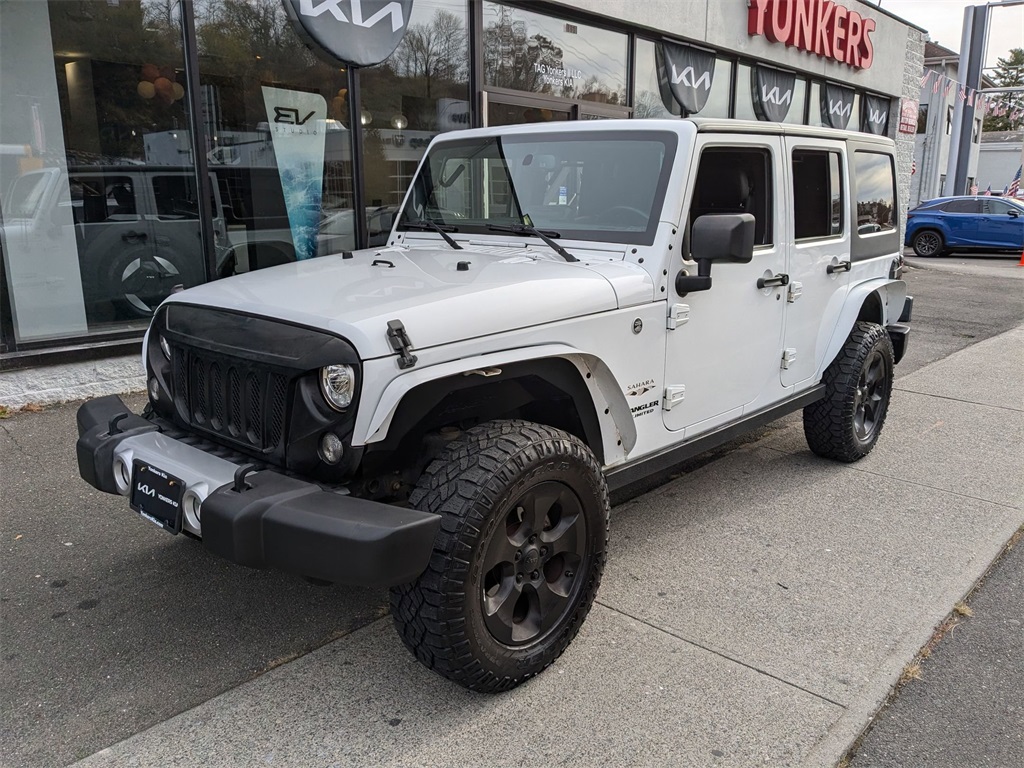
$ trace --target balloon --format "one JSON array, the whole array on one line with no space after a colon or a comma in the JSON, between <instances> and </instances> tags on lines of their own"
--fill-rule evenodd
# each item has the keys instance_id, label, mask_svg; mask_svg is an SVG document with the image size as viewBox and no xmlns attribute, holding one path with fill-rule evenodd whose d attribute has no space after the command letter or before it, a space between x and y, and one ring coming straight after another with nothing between
<instances>
[{"instance_id":1,"label":"balloon","mask_svg":"<svg viewBox=\"0 0 1024 768\"><path fill-rule=\"evenodd\" d=\"M176 82L172 83L172 94L175 101L179 100L184 97L185 92L184 87Z\"/></svg>"},{"instance_id":2,"label":"balloon","mask_svg":"<svg viewBox=\"0 0 1024 768\"><path fill-rule=\"evenodd\" d=\"M159 68L159 76L166 78L171 81L175 81L176 75L175 68L172 66L164 66Z\"/></svg>"},{"instance_id":3,"label":"balloon","mask_svg":"<svg viewBox=\"0 0 1024 768\"><path fill-rule=\"evenodd\" d=\"M153 83L143 80L137 84L137 92L139 96L145 99L150 99L154 97L156 91Z\"/></svg>"},{"instance_id":4,"label":"balloon","mask_svg":"<svg viewBox=\"0 0 1024 768\"><path fill-rule=\"evenodd\" d=\"M142 79L151 83L157 79L160 75L159 70L154 64L148 63L142 66L141 73L141 77Z\"/></svg>"},{"instance_id":5,"label":"balloon","mask_svg":"<svg viewBox=\"0 0 1024 768\"><path fill-rule=\"evenodd\" d=\"M173 102L173 85L169 79L162 77L158 77L153 84L156 93L162 97L169 97Z\"/></svg>"}]
</instances>

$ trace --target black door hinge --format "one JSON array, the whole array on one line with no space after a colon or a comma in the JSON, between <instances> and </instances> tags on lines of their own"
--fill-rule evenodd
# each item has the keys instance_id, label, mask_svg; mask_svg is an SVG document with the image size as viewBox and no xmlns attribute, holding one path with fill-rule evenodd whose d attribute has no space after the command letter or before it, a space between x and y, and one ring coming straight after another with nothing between
<instances>
[{"instance_id":1,"label":"black door hinge","mask_svg":"<svg viewBox=\"0 0 1024 768\"><path fill-rule=\"evenodd\" d=\"M387 336L390 344L394 351L399 353L398 366L402 369L413 367L417 361L417 357L410 352L412 344L401 320L390 320L388 324Z\"/></svg>"}]
</instances>

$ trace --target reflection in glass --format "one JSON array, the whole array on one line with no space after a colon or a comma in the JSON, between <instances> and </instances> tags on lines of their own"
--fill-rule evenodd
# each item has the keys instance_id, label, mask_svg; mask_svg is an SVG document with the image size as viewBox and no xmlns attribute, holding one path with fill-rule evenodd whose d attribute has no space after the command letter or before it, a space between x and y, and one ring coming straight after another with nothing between
<instances>
[{"instance_id":1,"label":"reflection in glass","mask_svg":"<svg viewBox=\"0 0 1024 768\"><path fill-rule=\"evenodd\" d=\"M218 270L220 275L244 272L354 247L351 139L348 123L348 76L345 66L313 51L299 39L288 20L281 3L274 0L243 2L197 0L195 9L202 100L201 111L207 143L204 149L216 187L227 250Z\"/></svg>"},{"instance_id":2,"label":"reflection in glass","mask_svg":"<svg viewBox=\"0 0 1024 768\"><path fill-rule=\"evenodd\" d=\"M406 35L392 56L381 64L360 70L363 103L365 187L370 245L381 244L385 241L398 206L403 198L420 159L431 139L439 133L471 127L469 87L469 53L467 6L463 0L435 0L414 4Z\"/></svg>"},{"instance_id":3,"label":"reflection in glass","mask_svg":"<svg viewBox=\"0 0 1024 768\"><path fill-rule=\"evenodd\" d=\"M484 1L483 7L485 85L553 95L564 98L614 104L625 104L627 36L617 32L562 20L538 13Z\"/></svg>"},{"instance_id":4,"label":"reflection in glass","mask_svg":"<svg viewBox=\"0 0 1024 768\"><path fill-rule=\"evenodd\" d=\"M177 3L141 0L51 2L0 3L0 62L5 86L0 97L0 144L26 147L19 158L4 156L0 168L5 276L13 310L14 335L18 342L143 327L154 306L177 285L193 286L205 278L205 259L198 218L174 211L177 202L197 200L186 116L181 23ZM159 175L166 181L161 193Z\"/></svg>"},{"instance_id":5,"label":"reflection in glass","mask_svg":"<svg viewBox=\"0 0 1024 768\"><path fill-rule=\"evenodd\" d=\"M895 179L892 158L888 155L857 150L854 154L854 170L857 199L857 230L861 235L892 230L896 228L895 209Z\"/></svg>"}]
</instances>

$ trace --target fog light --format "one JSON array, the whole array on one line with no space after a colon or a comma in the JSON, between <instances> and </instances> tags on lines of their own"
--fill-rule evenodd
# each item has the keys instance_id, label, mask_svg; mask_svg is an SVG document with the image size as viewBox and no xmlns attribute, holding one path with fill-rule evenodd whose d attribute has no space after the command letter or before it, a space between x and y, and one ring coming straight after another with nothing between
<instances>
[{"instance_id":1,"label":"fog light","mask_svg":"<svg viewBox=\"0 0 1024 768\"><path fill-rule=\"evenodd\" d=\"M148 393L151 400L155 402L159 400L159 393L160 395L158 380L154 377L150 377L148 384Z\"/></svg>"},{"instance_id":2,"label":"fog light","mask_svg":"<svg viewBox=\"0 0 1024 768\"><path fill-rule=\"evenodd\" d=\"M336 434L328 432L323 435L320 442L320 451L321 457L326 463L334 465L341 461L343 454L343 445L341 440Z\"/></svg>"}]
</instances>

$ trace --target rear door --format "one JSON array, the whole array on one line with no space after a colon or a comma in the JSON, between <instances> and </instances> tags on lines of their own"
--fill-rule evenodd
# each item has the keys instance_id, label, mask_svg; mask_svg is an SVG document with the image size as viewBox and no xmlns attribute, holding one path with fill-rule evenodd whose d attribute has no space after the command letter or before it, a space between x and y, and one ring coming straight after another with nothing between
<instances>
[{"instance_id":1,"label":"rear door","mask_svg":"<svg viewBox=\"0 0 1024 768\"><path fill-rule=\"evenodd\" d=\"M780 373L782 385L789 388L811 382L835 328L850 281L852 226L848 216L850 189L846 142L786 136L785 142L790 173L787 189L786 221L792 244L786 269L791 281L785 294L785 328Z\"/></svg>"},{"instance_id":2,"label":"rear door","mask_svg":"<svg viewBox=\"0 0 1024 768\"><path fill-rule=\"evenodd\" d=\"M982 243L979 229L982 215L982 202L975 198L953 199L944 206L945 217L943 217L949 232L948 245L975 246Z\"/></svg>"}]
</instances>

